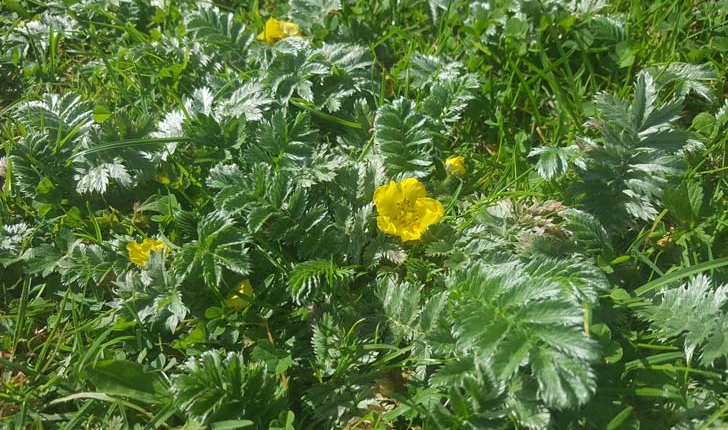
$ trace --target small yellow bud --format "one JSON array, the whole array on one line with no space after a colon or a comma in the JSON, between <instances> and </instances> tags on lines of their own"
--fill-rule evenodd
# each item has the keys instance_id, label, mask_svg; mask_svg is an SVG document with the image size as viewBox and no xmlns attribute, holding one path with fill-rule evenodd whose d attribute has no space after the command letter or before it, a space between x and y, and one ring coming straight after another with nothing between
<instances>
[{"instance_id":1,"label":"small yellow bud","mask_svg":"<svg viewBox=\"0 0 728 430\"><path fill-rule=\"evenodd\" d=\"M236 292L229 295L225 303L230 307L238 311L241 311L249 306L254 295L254 293L252 285L248 279L245 279L236 286Z\"/></svg>"},{"instance_id":2,"label":"small yellow bud","mask_svg":"<svg viewBox=\"0 0 728 430\"><path fill-rule=\"evenodd\" d=\"M465 158L462 156L456 156L448 158L445 162L445 168L449 174L457 175L461 175L466 173L465 162Z\"/></svg>"}]
</instances>

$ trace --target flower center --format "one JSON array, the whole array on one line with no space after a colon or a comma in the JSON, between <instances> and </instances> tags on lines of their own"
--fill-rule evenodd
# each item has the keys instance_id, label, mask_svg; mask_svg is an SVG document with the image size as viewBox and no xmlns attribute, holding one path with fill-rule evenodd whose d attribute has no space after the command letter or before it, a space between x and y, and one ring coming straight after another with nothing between
<instances>
[{"instance_id":1,"label":"flower center","mask_svg":"<svg viewBox=\"0 0 728 430\"><path fill-rule=\"evenodd\" d=\"M396 217L397 221L403 224L407 225L411 224L416 221L415 201L406 198L401 201L397 203L399 211Z\"/></svg>"}]
</instances>

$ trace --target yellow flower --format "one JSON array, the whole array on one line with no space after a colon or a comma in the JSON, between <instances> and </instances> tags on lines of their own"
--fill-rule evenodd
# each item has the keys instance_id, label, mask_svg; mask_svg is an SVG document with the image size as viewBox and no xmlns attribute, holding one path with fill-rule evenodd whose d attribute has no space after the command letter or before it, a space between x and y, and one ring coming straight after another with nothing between
<instances>
[{"instance_id":1,"label":"yellow flower","mask_svg":"<svg viewBox=\"0 0 728 430\"><path fill-rule=\"evenodd\" d=\"M258 40L264 40L268 43L271 44L288 37L301 35L300 28L298 24L291 22L277 20L273 18L269 18L266 22L264 31L258 35Z\"/></svg>"},{"instance_id":2,"label":"yellow flower","mask_svg":"<svg viewBox=\"0 0 728 430\"><path fill-rule=\"evenodd\" d=\"M245 309L249 306L254 294L252 285L248 279L245 279L236 286L236 293L232 293L226 300L226 304L232 308L238 311Z\"/></svg>"},{"instance_id":3,"label":"yellow flower","mask_svg":"<svg viewBox=\"0 0 728 430\"><path fill-rule=\"evenodd\" d=\"M424 185L414 178L409 178L397 183L392 181L387 185L379 186L374 193L374 201L378 212L377 225L380 230L386 233L399 236L403 241L416 240L420 239L422 233L430 226L440 221L444 214L444 207L439 201L426 197L426 191Z\"/></svg>"},{"instance_id":4,"label":"yellow flower","mask_svg":"<svg viewBox=\"0 0 728 430\"><path fill-rule=\"evenodd\" d=\"M168 249L167 245L157 239L145 238L140 245L135 241L129 242L126 247L129 254L129 258L131 262L143 268L150 258L150 253Z\"/></svg>"},{"instance_id":5,"label":"yellow flower","mask_svg":"<svg viewBox=\"0 0 728 430\"><path fill-rule=\"evenodd\" d=\"M456 156L448 158L445 162L445 167L448 173L455 175L460 175L466 173L465 162L465 158L462 156Z\"/></svg>"}]
</instances>

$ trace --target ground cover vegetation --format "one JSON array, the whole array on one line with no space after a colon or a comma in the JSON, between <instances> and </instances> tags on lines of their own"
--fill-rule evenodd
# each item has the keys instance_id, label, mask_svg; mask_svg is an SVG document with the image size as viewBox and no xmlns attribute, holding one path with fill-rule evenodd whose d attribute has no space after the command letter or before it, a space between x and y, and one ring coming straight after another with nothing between
<instances>
[{"instance_id":1,"label":"ground cover vegetation","mask_svg":"<svg viewBox=\"0 0 728 430\"><path fill-rule=\"evenodd\" d=\"M728 1L348 0L237 1L138 0L1 1L0 24L0 427L11 429L679 429L707 429L728 427L728 276L728 204L726 176Z\"/></svg>"}]
</instances>

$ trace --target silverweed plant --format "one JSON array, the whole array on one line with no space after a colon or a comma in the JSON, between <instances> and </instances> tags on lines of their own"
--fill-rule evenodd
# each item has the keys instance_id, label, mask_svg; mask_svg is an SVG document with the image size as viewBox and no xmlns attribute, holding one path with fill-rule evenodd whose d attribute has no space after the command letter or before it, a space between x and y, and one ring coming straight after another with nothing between
<instances>
[{"instance_id":1,"label":"silverweed plant","mask_svg":"<svg viewBox=\"0 0 728 430\"><path fill-rule=\"evenodd\" d=\"M726 336L728 242L725 167L728 111L724 88L728 34L724 1L698 2L400 0L189 1L77 0L50 2L4 1L0 20L0 429L281 429L707 429L727 427Z\"/></svg>"}]
</instances>

